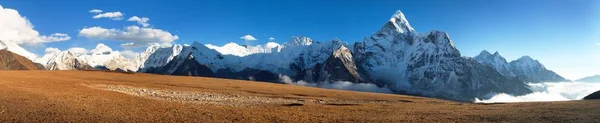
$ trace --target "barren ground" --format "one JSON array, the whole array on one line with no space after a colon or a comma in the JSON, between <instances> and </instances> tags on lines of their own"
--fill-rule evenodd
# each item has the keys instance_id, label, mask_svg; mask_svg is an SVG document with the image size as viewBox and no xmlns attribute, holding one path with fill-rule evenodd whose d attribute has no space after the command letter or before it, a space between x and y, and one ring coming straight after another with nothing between
<instances>
[{"instance_id":1,"label":"barren ground","mask_svg":"<svg viewBox=\"0 0 600 123\"><path fill-rule=\"evenodd\" d=\"M410 96L333 90L290 85L211 78L167 76L146 74L133 74L93 71L0 71L0 122L13 121L33 122L31 121L114 122L134 121L143 122L600 122L600 100L586 101L550 102L495 104L473 104Z\"/></svg>"}]
</instances>

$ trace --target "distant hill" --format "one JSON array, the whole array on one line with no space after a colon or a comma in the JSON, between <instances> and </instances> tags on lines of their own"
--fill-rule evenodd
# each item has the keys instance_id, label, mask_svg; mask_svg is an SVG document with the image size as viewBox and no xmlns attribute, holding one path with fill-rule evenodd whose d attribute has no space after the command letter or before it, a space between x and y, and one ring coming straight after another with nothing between
<instances>
[{"instance_id":1,"label":"distant hill","mask_svg":"<svg viewBox=\"0 0 600 123\"><path fill-rule=\"evenodd\" d=\"M38 70L42 69L43 71L44 67L43 66L35 63L28 59L24 57L7 50L8 49L3 49L1 50L0 51L0 70Z\"/></svg>"},{"instance_id":2,"label":"distant hill","mask_svg":"<svg viewBox=\"0 0 600 123\"><path fill-rule=\"evenodd\" d=\"M575 81L584 82L600 82L600 75L595 75L593 76L585 77L578 80Z\"/></svg>"},{"instance_id":3,"label":"distant hill","mask_svg":"<svg viewBox=\"0 0 600 123\"><path fill-rule=\"evenodd\" d=\"M584 100L599 99L600 99L600 90L598 91L597 91L583 98Z\"/></svg>"}]
</instances>

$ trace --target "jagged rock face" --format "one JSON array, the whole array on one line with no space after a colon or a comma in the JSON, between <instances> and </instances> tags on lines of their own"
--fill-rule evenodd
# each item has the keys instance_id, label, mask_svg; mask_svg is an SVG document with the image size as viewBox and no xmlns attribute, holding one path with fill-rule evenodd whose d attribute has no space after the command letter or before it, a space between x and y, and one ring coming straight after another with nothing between
<instances>
[{"instance_id":1,"label":"jagged rock face","mask_svg":"<svg viewBox=\"0 0 600 123\"><path fill-rule=\"evenodd\" d=\"M191 76L196 76L211 77L215 77L215 75L210 69L210 68L205 65L201 64L196 61L192 55L187 55L189 56L182 61L184 62L180 64L170 75L174 75Z\"/></svg>"},{"instance_id":2,"label":"jagged rock face","mask_svg":"<svg viewBox=\"0 0 600 123\"><path fill-rule=\"evenodd\" d=\"M140 72L145 72L150 71L155 68L164 66L169 63L169 62L175 58L175 56L179 55L183 48L181 45L174 45L170 47L166 47L156 44L149 46L145 51L136 57L136 61L141 64L139 64Z\"/></svg>"},{"instance_id":3,"label":"jagged rock face","mask_svg":"<svg viewBox=\"0 0 600 123\"><path fill-rule=\"evenodd\" d=\"M0 49L0 70L40 70L38 67L38 65L34 63L30 60L24 57L14 53L6 49L2 49L1 51Z\"/></svg>"},{"instance_id":4,"label":"jagged rock face","mask_svg":"<svg viewBox=\"0 0 600 123\"><path fill-rule=\"evenodd\" d=\"M314 44L308 46L296 54L290 54L296 56L289 64L287 69L293 71L292 77L296 80L303 80L309 82L324 82L329 81L329 73L325 70L324 65L329 58L333 55L335 49L339 48L343 45L339 40L334 40L329 42L318 42ZM286 53L287 48L282 51Z\"/></svg>"},{"instance_id":5,"label":"jagged rock face","mask_svg":"<svg viewBox=\"0 0 600 123\"><path fill-rule=\"evenodd\" d=\"M412 93L441 98L467 101L476 97L483 98L489 93L501 93L524 94L531 92L524 83L517 81L513 81L503 76L495 70L479 63L474 60L462 57L460 53L454 46L447 33L440 31L432 31L428 33L419 34L412 29L401 12L397 12L384 27L369 38L366 38L364 42L355 44L355 60L357 64L366 70L373 80L380 81L384 81L385 85L400 92Z\"/></svg>"},{"instance_id":6,"label":"jagged rock face","mask_svg":"<svg viewBox=\"0 0 600 123\"><path fill-rule=\"evenodd\" d=\"M216 72L216 76L220 78L238 79L243 80L261 81L264 82L279 82L279 78L278 74L273 73L269 71L250 68L243 69L245 70L235 72L230 69L221 69Z\"/></svg>"},{"instance_id":7,"label":"jagged rock face","mask_svg":"<svg viewBox=\"0 0 600 123\"><path fill-rule=\"evenodd\" d=\"M481 63L491 67L495 69L503 75L510 78L515 78L521 81L526 82L534 82L532 83L541 82L554 82L569 81L552 71L546 69L542 64L528 56L524 56L520 58L509 63L496 51L493 55L488 52L484 50L479 55L474 57L474 59Z\"/></svg>"},{"instance_id":8,"label":"jagged rock face","mask_svg":"<svg viewBox=\"0 0 600 123\"><path fill-rule=\"evenodd\" d=\"M351 51L344 46L341 46L340 48L333 52L333 53L325 63L324 70L328 73L329 77L329 80L336 81L344 81L357 82L361 82L363 81L360 75L352 57Z\"/></svg>"},{"instance_id":9,"label":"jagged rock face","mask_svg":"<svg viewBox=\"0 0 600 123\"><path fill-rule=\"evenodd\" d=\"M529 87L522 82L517 80L508 78L503 76L492 68L479 63L472 59L458 58L450 58L437 63L425 65L424 67L416 68L409 68L410 72L410 76L407 77L412 86L412 90L408 90L408 93L413 93L446 99L450 99L462 101L471 101L474 97L481 98L490 98L488 94L493 93L506 93L514 95L521 95L533 92L527 88Z\"/></svg>"},{"instance_id":10,"label":"jagged rock face","mask_svg":"<svg viewBox=\"0 0 600 123\"><path fill-rule=\"evenodd\" d=\"M528 56L524 56L516 60L510 62L510 65L513 67L514 71L515 75L516 73L518 79L523 81L526 82L531 82L535 83L540 82L560 82L569 81L552 71L545 68L539 61L535 60Z\"/></svg>"},{"instance_id":11,"label":"jagged rock face","mask_svg":"<svg viewBox=\"0 0 600 123\"><path fill-rule=\"evenodd\" d=\"M484 50L478 55L473 58L480 63L487 65L494 68L500 73L505 76L510 77L516 77L516 76L513 72L514 70L511 65L507 62L505 58L501 56L498 52L496 52L493 54L489 53L489 52Z\"/></svg>"}]
</instances>

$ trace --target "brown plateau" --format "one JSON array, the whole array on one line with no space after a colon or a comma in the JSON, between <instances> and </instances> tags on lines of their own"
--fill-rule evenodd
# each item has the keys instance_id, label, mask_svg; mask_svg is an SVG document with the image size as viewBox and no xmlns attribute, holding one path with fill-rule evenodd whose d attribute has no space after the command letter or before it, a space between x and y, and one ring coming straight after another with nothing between
<instances>
[{"instance_id":1,"label":"brown plateau","mask_svg":"<svg viewBox=\"0 0 600 123\"><path fill-rule=\"evenodd\" d=\"M481 104L463 103L420 97L390 94L384 94L323 89L280 84L212 78L153 75L149 74L131 74L112 72L90 71L0 71L0 122L59 122L63 121L70 122L232 122L600 122L600 100L594 100L551 102L519 103L495 104Z\"/></svg>"}]
</instances>

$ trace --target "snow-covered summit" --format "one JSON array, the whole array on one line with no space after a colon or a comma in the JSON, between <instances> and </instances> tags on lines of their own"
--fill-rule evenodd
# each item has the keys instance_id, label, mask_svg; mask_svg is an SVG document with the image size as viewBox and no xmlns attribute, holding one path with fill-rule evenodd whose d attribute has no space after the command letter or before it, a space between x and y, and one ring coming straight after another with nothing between
<instances>
[{"instance_id":1,"label":"snow-covered summit","mask_svg":"<svg viewBox=\"0 0 600 123\"><path fill-rule=\"evenodd\" d=\"M509 77L513 77L517 76L513 73L513 69L511 65L506 61L504 57L500 55L497 51L493 54L492 54L485 50L483 50L480 54L474 57L474 59L480 63L487 65L494 68L495 69L503 75Z\"/></svg>"},{"instance_id":2,"label":"snow-covered summit","mask_svg":"<svg viewBox=\"0 0 600 123\"><path fill-rule=\"evenodd\" d=\"M545 68L545 66L537 60L534 59L529 56L524 56L516 60L510 62L510 64L513 68L514 72L520 80L527 82L560 82L569 81L552 71Z\"/></svg>"},{"instance_id":3,"label":"snow-covered summit","mask_svg":"<svg viewBox=\"0 0 600 123\"><path fill-rule=\"evenodd\" d=\"M354 58L358 68L363 68L372 80L380 80L375 83L381 85L385 85L394 90L442 98L456 99L466 99L484 96L490 92L520 94L531 92L523 82L509 80L495 70L478 63L473 59L462 57L460 52L454 45L447 32L435 30L424 33L417 32L411 27L403 13L397 11L392 17L379 31L367 38L362 42L355 43L354 48Z\"/></svg>"},{"instance_id":4,"label":"snow-covered summit","mask_svg":"<svg viewBox=\"0 0 600 123\"><path fill-rule=\"evenodd\" d=\"M415 31L409 23L404 14L399 10L397 10L390 19L388 23L386 24L390 24L393 25L394 29L399 32L401 33L410 32L415 32Z\"/></svg>"},{"instance_id":5,"label":"snow-covered summit","mask_svg":"<svg viewBox=\"0 0 600 123\"><path fill-rule=\"evenodd\" d=\"M515 78L521 81L526 82L553 82L568 81L562 77L554 72L546 69L544 65L537 60L534 59L529 56L523 56L516 60L509 62L506 61L505 58L500 55L500 53L496 52L492 54L484 50L478 55L473 58L478 62L487 65L495 69L500 73L505 76L511 78Z\"/></svg>"},{"instance_id":6,"label":"snow-covered summit","mask_svg":"<svg viewBox=\"0 0 600 123\"><path fill-rule=\"evenodd\" d=\"M165 65L169 62L175 57L180 54L184 46L176 44L175 44L171 46L167 46L156 44L149 46L146 50L136 57L136 61L138 64L139 71L144 72L145 72L153 68L160 67L164 66ZM188 47L190 46L185 46Z\"/></svg>"},{"instance_id":7,"label":"snow-covered summit","mask_svg":"<svg viewBox=\"0 0 600 123\"><path fill-rule=\"evenodd\" d=\"M260 53L272 53L281 51L282 48L280 44L273 42L269 42L264 45L249 46L247 45L242 46L237 44L238 43L229 42L231 43L228 43L223 46L218 46L210 44L206 44L205 46L211 49L213 49L219 52L224 55L230 55L239 56L241 57L253 54Z\"/></svg>"},{"instance_id":8,"label":"snow-covered summit","mask_svg":"<svg viewBox=\"0 0 600 123\"><path fill-rule=\"evenodd\" d=\"M300 37L292 37L292 39L283 45L286 47L301 46L305 46L313 44L313 40L308 37L302 36L298 36Z\"/></svg>"},{"instance_id":9,"label":"snow-covered summit","mask_svg":"<svg viewBox=\"0 0 600 123\"><path fill-rule=\"evenodd\" d=\"M40 59L39 59L35 61L39 63L45 65L46 69L51 70L90 70L94 69L94 68L86 63L85 60L78 58L76 53L67 50L67 51L54 52L52 53L47 54Z\"/></svg>"}]
</instances>

